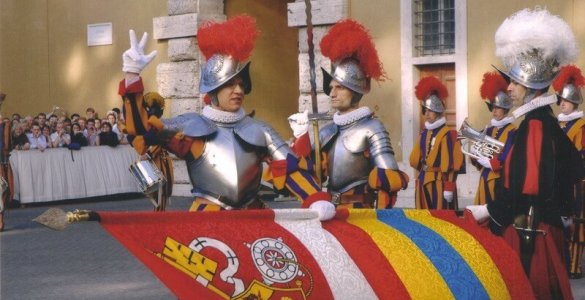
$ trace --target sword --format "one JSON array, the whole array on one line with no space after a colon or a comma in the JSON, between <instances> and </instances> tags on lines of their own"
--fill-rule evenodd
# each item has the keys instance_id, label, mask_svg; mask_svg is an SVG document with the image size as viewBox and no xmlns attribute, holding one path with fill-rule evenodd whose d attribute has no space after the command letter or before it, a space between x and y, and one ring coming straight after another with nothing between
<instances>
[{"instance_id":1,"label":"sword","mask_svg":"<svg viewBox=\"0 0 585 300\"><path fill-rule=\"evenodd\" d=\"M535 241L537 234L541 234L546 235L546 231L535 229L540 221L538 213L535 209L534 206L530 206L529 211L527 216L518 217L515 221L514 227L519 235L520 241L520 256L522 264L526 274L530 274L530 267L535 246Z\"/></svg>"}]
</instances>

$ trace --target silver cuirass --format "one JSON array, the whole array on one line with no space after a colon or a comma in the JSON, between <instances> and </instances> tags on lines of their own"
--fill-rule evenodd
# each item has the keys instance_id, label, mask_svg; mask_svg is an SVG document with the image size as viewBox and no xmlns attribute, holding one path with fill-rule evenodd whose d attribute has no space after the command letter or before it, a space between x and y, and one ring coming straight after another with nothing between
<instances>
[{"instance_id":1,"label":"silver cuirass","mask_svg":"<svg viewBox=\"0 0 585 300\"><path fill-rule=\"evenodd\" d=\"M323 128L321 132L321 137L324 149L328 149L329 182L328 187L332 192L342 193L352 188L367 182L370 171L375 167L397 170L398 167L391 144L389 135L381 122L377 119L370 117L366 117L350 124L342 126L339 126L332 123ZM363 154L367 149L370 153L369 158Z\"/></svg>"},{"instance_id":2,"label":"silver cuirass","mask_svg":"<svg viewBox=\"0 0 585 300\"><path fill-rule=\"evenodd\" d=\"M284 141L270 127L263 123L247 117L238 122L229 124L217 123L217 130L206 137L205 148L201 157L195 160L187 161L187 166L191 182L193 186L193 195L207 199L227 209L236 208L243 208L255 200L260 184L262 173L262 162L265 155L269 155L275 159L284 159L288 153L292 153Z\"/></svg>"}]
</instances>

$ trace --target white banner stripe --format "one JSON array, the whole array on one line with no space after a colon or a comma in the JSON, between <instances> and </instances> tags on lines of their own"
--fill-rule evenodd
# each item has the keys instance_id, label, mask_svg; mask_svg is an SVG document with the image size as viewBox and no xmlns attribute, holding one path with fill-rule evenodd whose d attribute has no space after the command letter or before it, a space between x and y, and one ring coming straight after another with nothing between
<instances>
[{"instance_id":1,"label":"white banner stripe","mask_svg":"<svg viewBox=\"0 0 585 300\"><path fill-rule=\"evenodd\" d=\"M377 296L358 267L335 237L322 228L320 221L316 217L310 219L300 218L295 214L293 210L279 210L274 210L275 214L275 222L293 234L311 253L319 265L327 281L335 299L377 299Z\"/></svg>"}]
</instances>

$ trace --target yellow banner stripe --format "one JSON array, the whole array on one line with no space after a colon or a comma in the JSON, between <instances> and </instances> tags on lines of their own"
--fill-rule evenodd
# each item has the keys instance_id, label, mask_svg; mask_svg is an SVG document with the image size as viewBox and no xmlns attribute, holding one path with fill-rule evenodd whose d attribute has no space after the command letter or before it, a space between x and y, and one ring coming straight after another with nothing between
<instances>
[{"instance_id":1,"label":"yellow banner stripe","mask_svg":"<svg viewBox=\"0 0 585 300\"><path fill-rule=\"evenodd\" d=\"M509 292L499 270L489 255L480 243L472 236L464 230L451 223L438 218L432 217L428 210L404 210L405 215L410 219L419 223L431 229L442 237L459 253L479 279L491 299L511 299Z\"/></svg>"},{"instance_id":2,"label":"yellow banner stripe","mask_svg":"<svg viewBox=\"0 0 585 300\"><path fill-rule=\"evenodd\" d=\"M394 269L400 279L403 283L410 296L414 299L436 299L439 295L443 299L455 299L449 288L435 267L422 251L408 238L400 232L377 220L376 211L367 209L351 209L347 222L358 227L368 234L377 245L380 250Z\"/></svg>"}]
</instances>

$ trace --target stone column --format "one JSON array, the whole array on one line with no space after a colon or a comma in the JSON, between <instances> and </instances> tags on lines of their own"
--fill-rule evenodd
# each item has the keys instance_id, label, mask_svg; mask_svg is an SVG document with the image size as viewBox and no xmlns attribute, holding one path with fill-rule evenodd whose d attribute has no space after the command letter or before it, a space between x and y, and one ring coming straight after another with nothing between
<instances>
[{"instance_id":1,"label":"stone column","mask_svg":"<svg viewBox=\"0 0 585 300\"><path fill-rule=\"evenodd\" d=\"M158 92L170 103L171 117L190 112L200 112L203 106L203 100L198 91L200 63L204 60L200 54L196 39L197 29L200 24L208 20L224 21L227 17L223 14L224 8L224 0L168 0L168 16L153 18L153 38L159 40L166 40L168 44L168 63L162 63L158 65L156 70L157 76ZM175 181L173 189L173 196L191 196L191 186L184 160L174 158L174 169Z\"/></svg>"},{"instance_id":2,"label":"stone column","mask_svg":"<svg viewBox=\"0 0 585 300\"><path fill-rule=\"evenodd\" d=\"M340 20L348 17L348 0L321 0L317 1L311 1L312 10L313 38L315 57L315 67L317 94L318 108L319 112L331 112L331 108L329 98L323 91L322 85L323 79L321 69L322 67L329 71L331 67L331 62L321 54L319 46L320 41L332 24ZM312 109L311 96L310 73L306 23L305 0L296 0L296 2L288 4L288 27L299 27L299 38L298 42L299 48L299 89L300 93L299 100L299 112Z\"/></svg>"}]
</instances>

